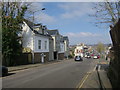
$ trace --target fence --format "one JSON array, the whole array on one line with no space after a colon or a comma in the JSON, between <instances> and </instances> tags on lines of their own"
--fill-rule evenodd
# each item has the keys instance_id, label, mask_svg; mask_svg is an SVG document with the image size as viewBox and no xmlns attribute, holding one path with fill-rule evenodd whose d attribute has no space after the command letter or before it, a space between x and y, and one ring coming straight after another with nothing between
<instances>
[{"instance_id":1,"label":"fence","mask_svg":"<svg viewBox=\"0 0 120 90\"><path fill-rule=\"evenodd\" d=\"M17 58L12 62L12 66L13 66L19 65L23 65L27 64L32 63L32 54L30 53L23 53L18 56L13 56ZM2 63L2 65L9 66L11 66L11 65L7 63L11 61L8 61L6 63L6 60L3 60Z\"/></svg>"},{"instance_id":2,"label":"fence","mask_svg":"<svg viewBox=\"0 0 120 90\"><path fill-rule=\"evenodd\" d=\"M32 63L32 53L22 53L18 58L16 62L17 65L26 64Z\"/></svg>"}]
</instances>

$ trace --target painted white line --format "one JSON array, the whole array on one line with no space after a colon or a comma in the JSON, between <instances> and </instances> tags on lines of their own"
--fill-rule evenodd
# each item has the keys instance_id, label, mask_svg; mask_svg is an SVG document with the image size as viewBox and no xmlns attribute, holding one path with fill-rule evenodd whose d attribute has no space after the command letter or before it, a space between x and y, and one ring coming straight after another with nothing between
<instances>
[{"instance_id":1,"label":"painted white line","mask_svg":"<svg viewBox=\"0 0 120 90\"><path fill-rule=\"evenodd\" d=\"M96 64L93 70L93 71L97 71L96 70L97 65Z\"/></svg>"},{"instance_id":2,"label":"painted white line","mask_svg":"<svg viewBox=\"0 0 120 90\"><path fill-rule=\"evenodd\" d=\"M100 71L101 65L98 66L98 71Z\"/></svg>"}]
</instances>

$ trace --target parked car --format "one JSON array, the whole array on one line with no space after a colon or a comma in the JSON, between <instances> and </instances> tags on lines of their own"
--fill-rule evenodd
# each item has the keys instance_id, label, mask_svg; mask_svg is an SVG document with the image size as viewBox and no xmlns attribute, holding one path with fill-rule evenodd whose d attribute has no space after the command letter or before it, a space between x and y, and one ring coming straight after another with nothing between
<instances>
[{"instance_id":1,"label":"parked car","mask_svg":"<svg viewBox=\"0 0 120 90\"><path fill-rule=\"evenodd\" d=\"M87 55L87 58L91 58L91 56L89 55Z\"/></svg>"},{"instance_id":2,"label":"parked car","mask_svg":"<svg viewBox=\"0 0 120 90\"><path fill-rule=\"evenodd\" d=\"M83 56L86 58L87 58L87 55Z\"/></svg>"},{"instance_id":3,"label":"parked car","mask_svg":"<svg viewBox=\"0 0 120 90\"><path fill-rule=\"evenodd\" d=\"M98 60L100 57L100 55L97 55Z\"/></svg>"},{"instance_id":4,"label":"parked car","mask_svg":"<svg viewBox=\"0 0 120 90\"><path fill-rule=\"evenodd\" d=\"M80 56L75 56L74 60L77 61L83 61L83 58Z\"/></svg>"},{"instance_id":5,"label":"parked car","mask_svg":"<svg viewBox=\"0 0 120 90\"><path fill-rule=\"evenodd\" d=\"M98 59L98 57L99 56L95 55L94 54L93 59Z\"/></svg>"},{"instance_id":6,"label":"parked car","mask_svg":"<svg viewBox=\"0 0 120 90\"><path fill-rule=\"evenodd\" d=\"M8 68L4 66L1 66L2 74L2 76L4 76L8 75Z\"/></svg>"}]
</instances>

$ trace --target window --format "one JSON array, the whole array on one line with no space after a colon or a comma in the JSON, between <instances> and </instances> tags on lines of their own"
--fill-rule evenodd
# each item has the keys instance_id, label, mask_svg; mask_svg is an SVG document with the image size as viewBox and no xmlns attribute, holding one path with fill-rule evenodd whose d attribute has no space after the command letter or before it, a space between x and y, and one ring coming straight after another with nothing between
<instances>
[{"instance_id":1,"label":"window","mask_svg":"<svg viewBox=\"0 0 120 90\"><path fill-rule=\"evenodd\" d=\"M45 41L45 49L47 49L47 41Z\"/></svg>"},{"instance_id":2,"label":"window","mask_svg":"<svg viewBox=\"0 0 120 90\"><path fill-rule=\"evenodd\" d=\"M41 49L41 40L38 40L38 49Z\"/></svg>"}]
</instances>

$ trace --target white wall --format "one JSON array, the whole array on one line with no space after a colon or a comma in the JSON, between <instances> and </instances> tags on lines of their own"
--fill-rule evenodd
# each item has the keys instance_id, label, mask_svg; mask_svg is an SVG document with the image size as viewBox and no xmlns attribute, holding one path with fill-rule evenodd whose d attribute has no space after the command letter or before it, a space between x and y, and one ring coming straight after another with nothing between
<instances>
[{"instance_id":1,"label":"white wall","mask_svg":"<svg viewBox=\"0 0 120 90\"><path fill-rule=\"evenodd\" d=\"M69 41L68 40L64 40L64 48L65 54L64 54L67 58L69 54Z\"/></svg>"},{"instance_id":2,"label":"white wall","mask_svg":"<svg viewBox=\"0 0 120 90\"><path fill-rule=\"evenodd\" d=\"M83 52L80 51L83 51L83 46L78 46L76 47L74 52L75 56L79 55L83 57ZM78 52L77 53L77 51L78 51Z\"/></svg>"},{"instance_id":3,"label":"white wall","mask_svg":"<svg viewBox=\"0 0 120 90\"><path fill-rule=\"evenodd\" d=\"M68 42L64 41L64 45L65 43L64 47L65 49L63 50L67 51L67 43Z\"/></svg>"},{"instance_id":4,"label":"white wall","mask_svg":"<svg viewBox=\"0 0 120 90\"><path fill-rule=\"evenodd\" d=\"M59 53L60 49L60 36L58 35L52 35L52 37L54 41L54 51L58 51Z\"/></svg>"},{"instance_id":5,"label":"white wall","mask_svg":"<svg viewBox=\"0 0 120 90\"><path fill-rule=\"evenodd\" d=\"M64 53L65 52L65 48L63 47L65 47L64 44L65 43L60 42L60 49L59 53Z\"/></svg>"},{"instance_id":6,"label":"white wall","mask_svg":"<svg viewBox=\"0 0 120 90\"><path fill-rule=\"evenodd\" d=\"M55 52L56 50L56 40L55 36L52 36L53 40L53 46Z\"/></svg>"},{"instance_id":7,"label":"white wall","mask_svg":"<svg viewBox=\"0 0 120 90\"><path fill-rule=\"evenodd\" d=\"M31 49L32 51L33 49L33 32L32 31L25 22L23 22L24 24L22 26L23 29L22 34L23 38L22 39L22 45L25 49L27 47Z\"/></svg>"},{"instance_id":8,"label":"white wall","mask_svg":"<svg viewBox=\"0 0 120 90\"><path fill-rule=\"evenodd\" d=\"M40 35L42 36L38 35L36 36L34 36L34 52L49 52L49 37L44 36ZM41 49L38 48L38 40L41 40ZM47 49L45 49L45 41L47 41Z\"/></svg>"}]
</instances>

